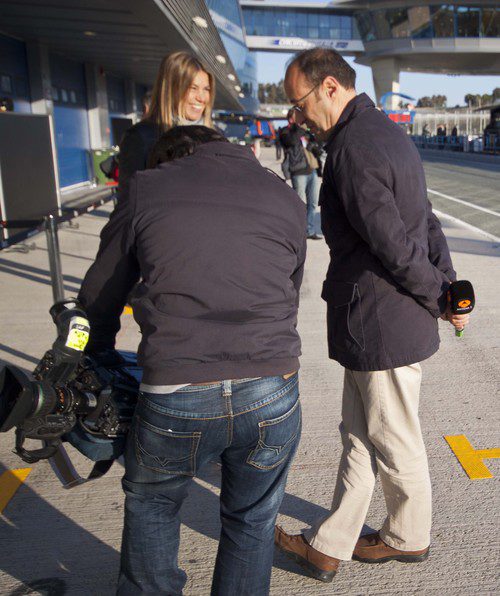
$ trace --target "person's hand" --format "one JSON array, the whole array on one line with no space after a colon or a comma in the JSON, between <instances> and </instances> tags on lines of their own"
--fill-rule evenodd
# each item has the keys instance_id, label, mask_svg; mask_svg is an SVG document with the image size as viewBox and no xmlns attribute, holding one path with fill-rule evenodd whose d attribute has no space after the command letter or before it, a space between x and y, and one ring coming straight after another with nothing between
<instances>
[{"instance_id":1,"label":"person's hand","mask_svg":"<svg viewBox=\"0 0 500 596\"><path fill-rule=\"evenodd\" d=\"M448 304L445 312L441 315L441 319L449 321L457 330L462 330L465 326L469 324L470 320L470 314L456 314L452 312L449 304Z\"/></svg>"},{"instance_id":2,"label":"person's hand","mask_svg":"<svg viewBox=\"0 0 500 596\"><path fill-rule=\"evenodd\" d=\"M441 318L450 322L454 326L457 331L464 330L465 326L469 324L470 318L470 314L456 314L452 312L451 307L451 297L449 291L447 294L447 304L445 312L441 314Z\"/></svg>"}]
</instances>

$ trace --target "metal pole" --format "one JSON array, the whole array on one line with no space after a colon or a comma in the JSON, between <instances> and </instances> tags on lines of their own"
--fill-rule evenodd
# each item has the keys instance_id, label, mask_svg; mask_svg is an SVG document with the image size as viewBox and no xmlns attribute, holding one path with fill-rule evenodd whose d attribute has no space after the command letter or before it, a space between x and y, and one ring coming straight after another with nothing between
<instances>
[{"instance_id":1,"label":"metal pole","mask_svg":"<svg viewBox=\"0 0 500 596\"><path fill-rule=\"evenodd\" d=\"M64 300L64 290L58 238L57 229L57 222L53 215L44 216L50 271L51 279L54 302Z\"/></svg>"}]
</instances>

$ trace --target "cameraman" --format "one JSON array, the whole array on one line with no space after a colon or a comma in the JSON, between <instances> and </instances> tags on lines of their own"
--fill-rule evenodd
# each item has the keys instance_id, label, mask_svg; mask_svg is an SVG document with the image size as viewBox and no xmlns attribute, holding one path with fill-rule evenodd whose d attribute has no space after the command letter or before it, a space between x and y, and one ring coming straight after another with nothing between
<instances>
[{"instance_id":1,"label":"cameraman","mask_svg":"<svg viewBox=\"0 0 500 596\"><path fill-rule=\"evenodd\" d=\"M211 593L223 596L232 594L262 596L268 594L272 564L274 523L284 492L287 473L300 436L301 420L298 385L300 339L296 330L298 300L305 256L304 206L294 192L276 176L262 168L249 149L228 143L220 133L202 126L181 126L165 132L151 154L151 166L160 166L137 174L130 183L129 200L120 202L102 232L99 252L83 283L79 298L90 319L91 335L90 351L113 349L121 311L128 293L141 275L142 279L132 298L134 316L143 333L138 356L144 372L138 404L128 438L125 460L125 518L118 594L181 594L187 577L177 564L180 522L177 515L193 477L204 464L220 456L222 464L221 512L222 528Z\"/></svg>"}]
</instances>

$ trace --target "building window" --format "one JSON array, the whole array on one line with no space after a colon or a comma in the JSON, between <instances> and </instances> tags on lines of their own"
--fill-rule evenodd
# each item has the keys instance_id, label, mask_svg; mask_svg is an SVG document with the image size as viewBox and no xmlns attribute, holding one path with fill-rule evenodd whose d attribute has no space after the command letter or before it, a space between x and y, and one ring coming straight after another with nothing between
<instances>
[{"instance_id":1,"label":"building window","mask_svg":"<svg viewBox=\"0 0 500 596\"><path fill-rule=\"evenodd\" d=\"M61 89L60 92L61 101L64 103L67 103L68 101L68 94L66 90L65 89Z\"/></svg>"},{"instance_id":2,"label":"building window","mask_svg":"<svg viewBox=\"0 0 500 596\"><path fill-rule=\"evenodd\" d=\"M317 28L319 25L319 14L317 13L312 13L312 12L307 15L307 22L309 27L312 28Z\"/></svg>"},{"instance_id":3,"label":"building window","mask_svg":"<svg viewBox=\"0 0 500 596\"><path fill-rule=\"evenodd\" d=\"M431 7L433 28L435 37L442 38L451 37L455 37L454 7L450 5L443 5L439 6L435 6Z\"/></svg>"},{"instance_id":4,"label":"building window","mask_svg":"<svg viewBox=\"0 0 500 596\"><path fill-rule=\"evenodd\" d=\"M0 78L0 88L2 92L7 93L12 93L12 84L10 76L6 75L1 75Z\"/></svg>"},{"instance_id":5,"label":"building window","mask_svg":"<svg viewBox=\"0 0 500 596\"><path fill-rule=\"evenodd\" d=\"M356 18L360 34L363 40L368 41L372 41L376 39L375 27L372 18L372 13L366 12L358 13Z\"/></svg>"},{"instance_id":6,"label":"building window","mask_svg":"<svg viewBox=\"0 0 500 596\"><path fill-rule=\"evenodd\" d=\"M19 98L23 98L29 101L29 88L27 80L23 77L16 76L13 81L13 87L15 95Z\"/></svg>"},{"instance_id":7,"label":"building window","mask_svg":"<svg viewBox=\"0 0 500 596\"><path fill-rule=\"evenodd\" d=\"M415 39L427 38L431 38L433 35L430 7L426 6L408 8L408 14L411 37Z\"/></svg>"},{"instance_id":8,"label":"building window","mask_svg":"<svg viewBox=\"0 0 500 596\"><path fill-rule=\"evenodd\" d=\"M400 9L387 9L386 13L386 17L389 23L391 31L391 36L394 38L406 38L410 36L408 16L407 10L405 7Z\"/></svg>"},{"instance_id":9,"label":"building window","mask_svg":"<svg viewBox=\"0 0 500 596\"><path fill-rule=\"evenodd\" d=\"M480 8L475 8L459 6L456 7L457 15L457 37L479 37L479 24Z\"/></svg>"},{"instance_id":10,"label":"building window","mask_svg":"<svg viewBox=\"0 0 500 596\"><path fill-rule=\"evenodd\" d=\"M496 10L493 8L483 8L482 11L481 36L486 37L500 37L500 10Z\"/></svg>"},{"instance_id":11,"label":"building window","mask_svg":"<svg viewBox=\"0 0 500 596\"><path fill-rule=\"evenodd\" d=\"M390 39L391 35L389 24L386 18L384 10L377 10L379 11L374 11L373 15L377 34L377 39Z\"/></svg>"},{"instance_id":12,"label":"building window","mask_svg":"<svg viewBox=\"0 0 500 596\"><path fill-rule=\"evenodd\" d=\"M51 89L51 99L54 101L58 101L59 99L59 95L58 90L57 88L53 86Z\"/></svg>"}]
</instances>

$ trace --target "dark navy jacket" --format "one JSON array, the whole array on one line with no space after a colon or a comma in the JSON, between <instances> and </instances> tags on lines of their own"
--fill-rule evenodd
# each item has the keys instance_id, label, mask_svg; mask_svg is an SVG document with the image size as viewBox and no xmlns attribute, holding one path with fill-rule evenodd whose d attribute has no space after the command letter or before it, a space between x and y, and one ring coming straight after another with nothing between
<instances>
[{"instance_id":1,"label":"dark navy jacket","mask_svg":"<svg viewBox=\"0 0 500 596\"><path fill-rule=\"evenodd\" d=\"M126 297L141 276L142 280L134 292L131 304L142 334L138 361L144 368L143 382L160 385L279 375L295 371L299 368L300 339L296 329L299 292L306 253L305 206L294 191L279 178L262 167L248 148L224 142L210 142L198 147L194 154L136 174L129 181L129 195L119 202L102 232L98 255L83 282L79 298L88 315L91 328L89 351L113 347Z\"/></svg>"},{"instance_id":2,"label":"dark navy jacket","mask_svg":"<svg viewBox=\"0 0 500 596\"><path fill-rule=\"evenodd\" d=\"M437 351L439 344L437 319L446 306L446 293L450 282L456 279L446 241L427 196L425 176L418 152L410 138L382 112L377 110L366 94L360 94L348 103L327 143L327 157L320 199L323 232L330 249L331 260L322 295L328 305L327 312L329 355L346 368L365 371L390 369L424 360Z\"/></svg>"}]
</instances>

